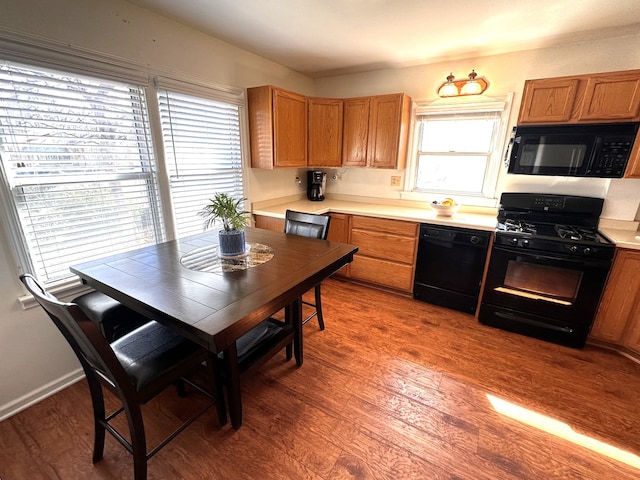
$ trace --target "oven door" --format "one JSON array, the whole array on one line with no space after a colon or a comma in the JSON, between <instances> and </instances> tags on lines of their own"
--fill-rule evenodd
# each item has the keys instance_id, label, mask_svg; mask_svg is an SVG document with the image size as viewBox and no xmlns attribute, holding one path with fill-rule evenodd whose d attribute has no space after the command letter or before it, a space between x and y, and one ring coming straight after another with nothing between
<instances>
[{"instance_id":1,"label":"oven door","mask_svg":"<svg viewBox=\"0 0 640 480\"><path fill-rule=\"evenodd\" d=\"M492 321L486 317L502 310L505 321L504 312L509 312L512 321L542 328L554 329L570 334L575 331L585 338L592 323L611 263L610 260L579 258L568 255L543 253L502 246L494 246L486 279L482 302L487 308L479 320L485 324ZM518 331L517 325L509 330Z\"/></svg>"}]
</instances>

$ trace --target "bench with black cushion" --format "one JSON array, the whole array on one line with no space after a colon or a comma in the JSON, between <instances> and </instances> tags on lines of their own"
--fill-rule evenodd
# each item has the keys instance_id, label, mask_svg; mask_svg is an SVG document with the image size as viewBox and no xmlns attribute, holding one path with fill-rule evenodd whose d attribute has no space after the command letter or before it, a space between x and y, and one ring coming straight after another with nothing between
<instances>
[{"instance_id":1,"label":"bench with black cushion","mask_svg":"<svg viewBox=\"0 0 640 480\"><path fill-rule=\"evenodd\" d=\"M78 305L89 318L92 321L99 326L100 330L110 343L150 321L150 319L130 309L114 299L98 291L94 291L75 298L72 302Z\"/></svg>"},{"instance_id":2,"label":"bench with black cushion","mask_svg":"<svg viewBox=\"0 0 640 480\"><path fill-rule=\"evenodd\" d=\"M236 344L238 360L238 366L241 373L251 370L258 367L266 362L285 346L293 341L293 326L272 318L268 318L257 325L237 340ZM224 359L221 351L218 355L220 360Z\"/></svg>"}]
</instances>

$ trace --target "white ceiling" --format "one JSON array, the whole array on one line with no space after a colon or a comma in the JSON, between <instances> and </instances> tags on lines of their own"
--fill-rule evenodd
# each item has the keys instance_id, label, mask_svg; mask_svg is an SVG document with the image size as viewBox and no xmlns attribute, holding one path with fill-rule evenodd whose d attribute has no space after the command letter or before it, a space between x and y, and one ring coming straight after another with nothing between
<instances>
[{"instance_id":1,"label":"white ceiling","mask_svg":"<svg viewBox=\"0 0 640 480\"><path fill-rule=\"evenodd\" d=\"M314 78L386 68L400 67L537 48L596 38L613 37L640 31L640 0L298 0L130 0L132 2Z\"/></svg>"}]
</instances>

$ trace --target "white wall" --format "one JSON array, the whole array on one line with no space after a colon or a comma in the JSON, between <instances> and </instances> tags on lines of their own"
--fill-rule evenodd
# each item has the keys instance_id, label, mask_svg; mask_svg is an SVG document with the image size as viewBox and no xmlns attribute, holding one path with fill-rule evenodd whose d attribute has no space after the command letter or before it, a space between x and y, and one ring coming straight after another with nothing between
<instances>
[{"instance_id":1,"label":"white wall","mask_svg":"<svg viewBox=\"0 0 640 480\"><path fill-rule=\"evenodd\" d=\"M436 101L441 104L457 100L439 99L436 94L437 89L451 71L458 79L464 78L473 69L488 80L489 87L484 96L503 96L513 92L513 102L508 131L515 125L519 109L524 81L529 79L640 68L638 53L640 49L640 33L622 37L582 42L553 48L539 49L486 57L480 57L398 69L379 70L374 72L321 79L316 81L316 96L345 97L396 92L405 92L417 101ZM544 193L572 194L606 197L603 217L625 220L632 220L636 217L640 200L640 179L590 179L537 177L518 175L508 175L503 167L499 179L498 191L534 191ZM375 170L352 168L347 171L342 180L328 181L327 192L360 195L371 195L372 190L379 196L387 198L399 198L400 188L390 186L390 175L404 175L404 171Z\"/></svg>"},{"instance_id":2,"label":"white wall","mask_svg":"<svg viewBox=\"0 0 640 480\"><path fill-rule=\"evenodd\" d=\"M207 36L121 0L0 0L0 29L43 37L75 47L110 55L166 72L242 88L272 83L305 94L313 94L314 84L311 79L267 60ZM2 224L0 231L0 418L29 403L47 390L54 390L71 379L67 375L77 373L78 364L70 349L40 307L24 310L16 299L23 294L15 262L7 240L6 225ZM261 188L262 182L248 170L248 183L257 186L255 200L260 200L269 191Z\"/></svg>"}]
</instances>

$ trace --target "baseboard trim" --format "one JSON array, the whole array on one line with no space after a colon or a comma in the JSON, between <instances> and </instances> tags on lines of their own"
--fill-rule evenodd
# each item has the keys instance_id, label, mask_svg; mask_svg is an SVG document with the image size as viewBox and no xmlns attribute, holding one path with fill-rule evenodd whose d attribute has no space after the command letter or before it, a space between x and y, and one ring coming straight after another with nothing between
<instances>
[{"instance_id":1,"label":"baseboard trim","mask_svg":"<svg viewBox=\"0 0 640 480\"><path fill-rule=\"evenodd\" d=\"M71 385L84 378L84 373L81 367L67 374L4 405L0 406L0 422L22 411Z\"/></svg>"}]
</instances>

